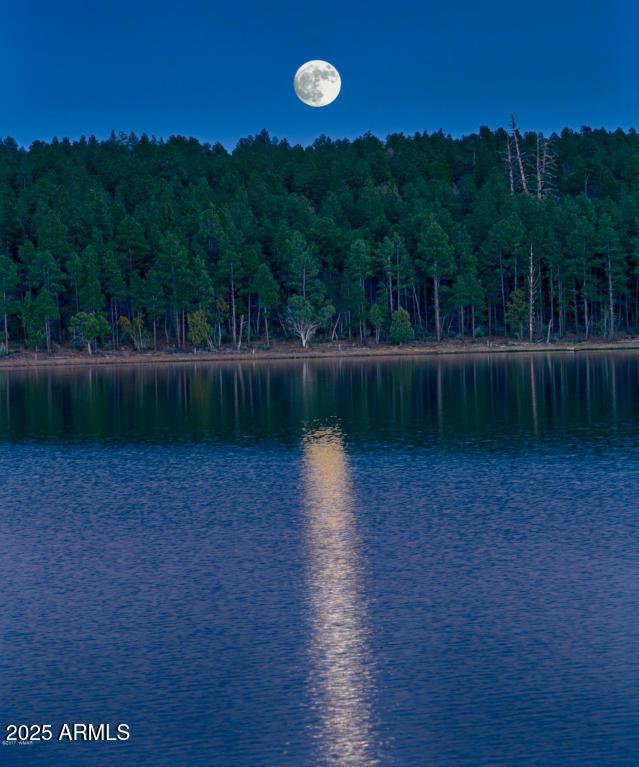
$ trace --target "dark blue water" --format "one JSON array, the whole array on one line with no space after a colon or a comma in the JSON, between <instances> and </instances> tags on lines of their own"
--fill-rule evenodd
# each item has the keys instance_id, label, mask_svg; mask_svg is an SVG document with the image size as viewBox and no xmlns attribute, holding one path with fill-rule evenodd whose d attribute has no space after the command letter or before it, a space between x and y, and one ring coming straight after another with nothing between
<instances>
[{"instance_id":1,"label":"dark blue water","mask_svg":"<svg viewBox=\"0 0 639 767\"><path fill-rule=\"evenodd\" d=\"M1 764L265 767L383 767L537 765L593 767L639 764L639 357L628 353L408 361L210 366L64 372L0 373L0 574L4 595L0 621L0 714L3 723L71 723L128 723L132 735L127 742L56 742L0 746Z\"/></svg>"}]
</instances>

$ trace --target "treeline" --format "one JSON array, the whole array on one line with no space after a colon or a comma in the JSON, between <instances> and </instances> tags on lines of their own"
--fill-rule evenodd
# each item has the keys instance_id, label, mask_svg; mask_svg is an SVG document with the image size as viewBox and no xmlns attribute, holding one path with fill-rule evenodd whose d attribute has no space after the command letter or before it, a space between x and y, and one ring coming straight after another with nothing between
<instances>
[{"instance_id":1,"label":"treeline","mask_svg":"<svg viewBox=\"0 0 639 767\"><path fill-rule=\"evenodd\" d=\"M27 151L8 138L0 144L0 310L3 354L19 344L43 349L70 342L88 347L178 348L269 343L273 335L297 336L305 346L313 337L369 341L497 335L550 339L570 334L612 336L639 328L639 139L635 131L565 130L559 135L522 134L513 126L456 139L442 134L391 135L384 142L368 134L352 142L322 137L306 148L271 138L266 132L240 141L234 151L175 136L166 141L112 134L109 140L35 142Z\"/></svg>"}]
</instances>

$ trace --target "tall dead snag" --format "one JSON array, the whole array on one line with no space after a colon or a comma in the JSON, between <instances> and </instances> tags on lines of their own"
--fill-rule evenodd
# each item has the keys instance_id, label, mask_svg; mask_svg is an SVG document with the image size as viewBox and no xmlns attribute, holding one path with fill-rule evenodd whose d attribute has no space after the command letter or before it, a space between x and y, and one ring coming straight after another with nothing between
<instances>
[{"instance_id":1,"label":"tall dead snag","mask_svg":"<svg viewBox=\"0 0 639 767\"><path fill-rule=\"evenodd\" d=\"M538 132L536 135L536 171L537 193L536 195L538 200L542 200L543 183L542 162L540 154L540 135Z\"/></svg>"},{"instance_id":2,"label":"tall dead snag","mask_svg":"<svg viewBox=\"0 0 639 767\"><path fill-rule=\"evenodd\" d=\"M534 295L535 289L534 260L533 246L531 242L530 246L528 278L529 295L528 306L528 329L529 341L532 342L534 337Z\"/></svg>"},{"instance_id":3,"label":"tall dead snag","mask_svg":"<svg viewBox=\"0 0 639 767\"><path fill-rule=\"evenodd\" d=\"M513 143L515 148L515 155L518 165L521 185L522 189L525 194L529 193L527 181L524 169L523 161L520 148L518 130L516 124L514 114L511 118Z\"/></svg>"},{"instance_id":4,"label":"tall dead snag","mask_svg":"<svg viewBox=\"0 0 639 767\"><path fill-rule=\"evenodd\" d=\"M537 199L541 200L550 193L552 168L554 164L554 159L550 147L551 139L544 139L542 134L537 134L536 139L536 193Z\"/></svg>"},{"instance_id":5,"label":"tall dead snag","mask_svg":"<svg viewBox=\"0 0 639 767\"><path fill-rule=\"evenodd\" d=\"M511 194L514 194L514 183L513 162L510 137L507 134L507 165L509 184L509 189Z\"/></svg>"}]
</instances>

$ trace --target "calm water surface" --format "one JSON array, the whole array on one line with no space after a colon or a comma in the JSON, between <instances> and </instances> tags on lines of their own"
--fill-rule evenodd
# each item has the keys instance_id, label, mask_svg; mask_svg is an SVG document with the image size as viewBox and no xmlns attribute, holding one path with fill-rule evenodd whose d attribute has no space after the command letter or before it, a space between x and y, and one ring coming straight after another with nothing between
<instances>
[{"instance_id":1,"label":"calm water surface","mask_svg":"<svg viewBox=\"0 0 639 767\"><path fill-rule=\"evenodd\" d=\"M0 748L1 764L182 767L440 767L541 765L575 767L639 764L639 354L623 353L226 365L0 373L0 577L4 586L0 625L0 723L128 722L132 739L123 743L48 743Z\"/></svg>"}]
</instances>

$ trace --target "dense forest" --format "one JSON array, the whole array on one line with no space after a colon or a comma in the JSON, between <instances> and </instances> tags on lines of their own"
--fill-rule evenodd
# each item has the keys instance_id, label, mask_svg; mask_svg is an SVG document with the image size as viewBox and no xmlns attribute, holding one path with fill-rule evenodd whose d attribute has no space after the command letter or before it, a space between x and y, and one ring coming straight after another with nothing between
<instances>
[{"instance_id":1,"label":"dense forest","mask_svg":"<svg viewBox=\"0 0 639 767\"><path fill-rule=\"evenodd\" d=\"M363 343L503 335L548 341L568 334L613 336L639 330L639 138L635 131L565 130L558 136L519 132L513 120L513 127L455 138L442 134L391 135L384 141L369 134L353 141L318 138L310 147L294 146L263 133L240 141L234 151L177 136L164 141L115 133L107 140L35 142L26 150L9 138L0 143L0 282L1 352L23 346L51 349L68 342L86 348L188 348L269 344L274 336L297 337L305 347L311 340L349 339Z\"/></svg>"}]
</instances>

